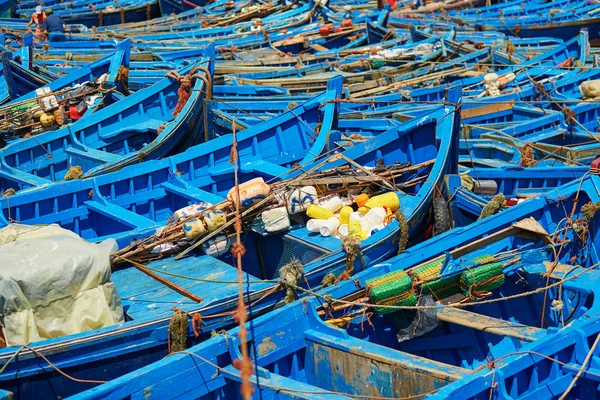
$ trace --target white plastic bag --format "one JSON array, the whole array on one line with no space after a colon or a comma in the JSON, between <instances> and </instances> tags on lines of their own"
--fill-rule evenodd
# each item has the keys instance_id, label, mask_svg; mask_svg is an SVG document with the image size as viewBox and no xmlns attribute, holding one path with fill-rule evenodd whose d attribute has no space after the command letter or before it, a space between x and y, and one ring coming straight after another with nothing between
<instances>
[{"instance_id":1,"label":"white plastic bag","mask_svg":"<svg viewBox=\"0 0 600 400\"><path fill-rule=\"evenodd\" d=\"M7 345L21 345L42 340L91 330L123 322L122 304L111 278L110 255L117 249L116 242L111 239L98 244L89 243L74 233L54 225L43 225L33 226L13 224L0 230L0 311Z\"/></svg>"}]
</instances>

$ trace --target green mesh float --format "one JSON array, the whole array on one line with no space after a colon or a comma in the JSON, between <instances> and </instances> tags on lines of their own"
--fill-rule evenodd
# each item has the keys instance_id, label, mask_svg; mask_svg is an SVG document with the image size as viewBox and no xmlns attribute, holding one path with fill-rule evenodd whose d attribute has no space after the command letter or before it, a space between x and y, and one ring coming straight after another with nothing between
<instances>
[{"instance_id":1,"label":"green mesh float","mask_svg":"<svg viewBox=\"0 0 600 400\"><path fill-rule=\"evenodd\" d=\"M501 263L497 262L491 263L467 270L462 273L460 279L460 287L465 295L471 297L477 297L480 293L488 292L500 286L504 283L503 267Z\"/></svg>"},{"instance_id":2,"label":"green mesh float","mask_svg":"<svg viewBox=\"0 0 600 400\"><path fill-rule=\"evenodd\" d=\"M384 307L378 307L381 306L415 306L417 303L417 297L414 290L410 289L410 290L399 295L393 298L387 299L383 301L375 303L379 306L374 308L378 314L386 314L395 312L400 310L394 308Z\"/></svg>"}]
</instances>

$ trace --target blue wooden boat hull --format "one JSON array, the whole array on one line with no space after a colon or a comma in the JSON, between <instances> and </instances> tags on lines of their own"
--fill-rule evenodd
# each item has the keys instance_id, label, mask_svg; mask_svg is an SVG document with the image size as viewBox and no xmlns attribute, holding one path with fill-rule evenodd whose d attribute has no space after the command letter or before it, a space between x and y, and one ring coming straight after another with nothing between
<instances>
[{"instance_id":1,"label":"blue wooden boat hull","mask_svg":"<svg viewBox=\"0 0 600 400\"><path fill-rule=\"evenodd\" d=\"M203 134L202 111L202 99L205 93L203 75L210 75L210 61L204 60L198 66L205 66L203 70L197 72L198 78L194 79L190 96L180 113L176 117L172 113L178 101L177 92L180 83L173 78L165 78L156 84L123 99L63 129L47 132L34 138L22 140L6 147L3 151L1 161L5 184L16 189L45 185L64 179L64 174L72 166L80 166L85 176L92 176L119 169L146 159L160 158L171 152L188 147L200 141ZM30 148L41 149L42 153L33 152L33 159L23 154L32 154ZM191 66L181 71L185 74L191 71ZM147 110L154 110L155 114L149 115ZM52 152L52 158L46 157L48 152ZM43 143L45 147L40 147L38 143ZM142 115L139 110L147 112ZM141 107L143 101L146 108Z\"/></svg>"},{"instance_id":2,"label":"blue wooden boat hull","mask_svg":"<svg viewBox=\"0 0 600 400\"><path fill-rule=\"evenodd\" d=\"M523 256L506 269L504 284L482 299L498 301L478 304L477 299L464 299L473 305L454 308L437 303L435 327L428 331L412 334L414 327L406 324L413 318L420 320L427 317L407 308L391 314L365 316L359 307L365 301L354 282L344 282L321 291L322 299L309 299L302 304L295 303L247 323L250 355L254 368L251 380L260 396L266 398L345 398L359 396L378 398L422 396L435 393L435 398L488 398L491 392L502 398L514 398L523 393L532 393L538 398L552 398L557 392L547 392L554 387L565 389L579 368L563 364L561 368L550 360L530 357L532 351L553 355L569 348L560 360L581 364L595 335L600 331L600 304L595 293L600 276L598 255L593 250L588 252L577 246L570 247L556 257L564 269L555 269L545 248L553 245L550 233L564 227L564 213L556 207L560 203L570 211L576 197L583 202L600 200L596 187L600 182L598 175L558 188L558 197L539 196L500 215L493 216L464 228L459 228L412 247L403 254L358 274L359 288L364 288L367 280L391 271L406 270L441 256L451 260L443 266L444 277L467 270L470 261L485 253L518 251ZM234 329L198 345L79 395L77 399L125 398L143 396L161 398L191 396L195 398L236 397L240 388L239 372L231 363L240 357L238 331ZM544 307L544 292L534 290L547 281L558 282L568 276L572 276L562 287L549 289ZM586 390L597 391L595 382L587 386L588 375L583 374L584 383L577 387L574 398L582 398ZM329 295L328 303L338 308L323 309L323 298ZM598 242L594 235L586 244L595 249ZM560 298L566 302L551 309L550 303ZM496 375L501 386L489 391ZM344 307L337 299L358 303ZM583 217L578 206L573 218ZM540 308L545 316L545 324L541 325ZM571 350L577 346L581 349L577 356ZM569 237L576 241L576 234L570 232ZM591 223L597 223L600 217L596 215ZM181 384L172 386L173 378ZM517 374L520 385L514 385Z\"/></svg>"},{"instance_id":3,"label":"blue wooden boat hull","mask_svg":"<svg viewBox=\"0 0 600 400\"><path fill-rule=\"evenodd\" d=\"M146 301L134 294L139 290L132 282L146 285L148 281L140 276L134 279L135 269L128 268L113 274L113 281L122 283L118 290L126 301L127 312L135 318L121 327L112 327L67 338L57 339L36 345L41 350L52 350L53 363L67 370L76 369L79 377L94 375L109 379L158 359L165 354L167 343L166 329L168 325L171 300L167 300L149 316ZM428 213L430 202L446 173L457 166L451 155L455 144L456 130L453 114L449 109L441 108L430 116L411 122L401 129L391 129L373 138L370 142L356 146L345 152L347 156L361 163L374 163L373 155L378 154L386 160L398 160L397 147L404 148L409 135L413 142L416 157L424 156L429 158L432 144L422 147L432 134L440 140L437 158L429 174L429 180L421 186L415 196L403 196L402 207L410 225L410 233L418 235L421 231L421 223ZM294 254L305 262L306 279L311 287L318 287L323 276L329 272L340 273L344 270L345 256L339 249L339 241L334 245L323 240L316 241L301 230L297 234L289 233L284 236L293 246ZM62 393L72 394L84 389L90 385L62 384L59 375L41 373L47 369L35 358L22 353L17 363L11 363L0 379L6 379L4 386L23 396L49 384ZM201 312L206 322L200 340L212 330L230 325L232 321L226 312L234 309L237 301L235 284L215 286L208 282L192 290L201 290L206 301L199 305L181 305L189 312ZM245 267L250 274L246 277L252 282L248 290L248 299L262 299L249 310L253 317L269 310L283 300L284 292L272 292L273 284L253 277L260 276L260 267L254 265L255 249L249 236L246 243ZM382 261L396 249L397 244L392 239L397 235L398 223L394 222L363 242L363 258L355 264L355 271L363 270L374 263ZM166 259L167 270L201 274L218 272L226 280L234 279L235 269L207 256L200 256L176 262L172 259ZM124 204L127 195L121 192L124 187L109 174L92 180L95 196L88 207L112 191L117 197L104 207L108 210L115 208L114 204ZM262 246L271 246L263 250L263 255L273 261L277 246L266 238ZM22 199L49 190L41 189L36 192L11 198L11 207ZM191 176L183 168L186 164L173 161L184 180ZM86 180L56 187L61 193L80 184L85 184ZM132 167L118 173L130 175L131 179L140 173ZM316 145L323 150L328 140L321 134ZM241 173L249 178L257 175L246 173L242 163ZM174 184L183 185L182 180L172 177ZM334 103L329 103L324 108L334 109ZM217 195L208 198L205 194L204 199L219 199ZM6 349L6 357L10 356L12 349ZM38 383L28 386L25 380ZM199 146L208 147L215 141ZM249 155L240 153L241 160ZM195 177L199 182L207 177ZM321 249L332 249L322 254ZM192 187L186 191L193 195ZM122 217L127 218L128 214L122 212ZM151 268L159 265L151 262ZM228 138L219 138L220 143ZM329 116L325 121L333 122ZM178 186L184 190L187 186Z\"/></svg>"}]
</instances>

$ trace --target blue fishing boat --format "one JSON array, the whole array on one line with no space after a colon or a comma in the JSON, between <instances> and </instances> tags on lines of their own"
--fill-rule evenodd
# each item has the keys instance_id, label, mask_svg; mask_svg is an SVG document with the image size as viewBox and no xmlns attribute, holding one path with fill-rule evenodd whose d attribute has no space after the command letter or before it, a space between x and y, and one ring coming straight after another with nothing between
<instances>
[{"instance_id":1,"label":"blue fishing boat","mask_svg":"<svg viewBox=\"0 0 600 400\"><path fill-rule=\"evenodd\" d=\"M438 398L487 398L492 392L512 399L523 393L534 393L543 398L552 397L547 391L555 387L565 390L574 374L588 362L582 359L592 351L592 340L600 328L598 318L599 306L595 286L599 278L595 228L599 215L592 211L599 198L596 188L599 176L590 176L558 188L556 195L538 196L508 210L502 215L489 216L475 224L450 231L408 249L405 253L357 274L354 281L345 281L322 290L303 303L295 303L247 323L249 357L253 367L249 381L261 397L298 398L410 397L436 394ZM217 335L205 342L81 394L76 399L153 397L157 398L235 396L240 392L240 341L237 328ZM569 349L557 365L552 358L532 358L531 351L558 356L560 349ZM572 348L584 347L573 368L561 361L573 362ZM571 227L566 221L564 208L574 223ZM493 376L497 376L501 386L492 386ZM585 382L573 393L583 393Z\"/></svg>"},{"instance_id":2,"label":"blue fishing boat","mask_svg":"<svg viewBox=\"0 0 600 400\"><path fill-rule=\"evenodd\" d=\"M21 222L42 222L41 215L32 219L24 214L26 206L53 197L61 205L63 198L72 201L85 193L71 217L60 217L65 213L39 207L47 222L54 221L94 241L113 236L122 245L151 234L179 207L203 201L217 202L223 199L233 182L233 169L228 159L232 138L223 137L198 146L168 160L145 163L115 173L41 189L2 200L14 218L18 208ZM193 285L178 281L188 291L200 294L204 298L199 304L187 300L178 292L168 290L132 266L114 271L113 277L130 320L121 325L33 344L37 351L50 351L53 364L72 373L111 379L162 357L167 351L167 331L173 303L191 313L200 313L205 322L196 341L204 339L210 332L232 324L231 313L236 303L237 283L223 284L211 280L233 281L236 273L231 264L231 255L227 253L216 258L208 255L197 255L179 260L169 257L147 264L153 270L164 267L169 274L192 274L196 277ZM335 103L329 102L319 111L323 98L305 104L303 109L326 113L317 140L310 149L292 153L291 138L284 142L277 140L278 133L300 109L292 110L240 133L238 140L240 180L262 176L270 179L288 174L294 179L302 178L302 171L290 167L293 159L304 158L303 169L325 171L346 165L344 160L348 159L366 167L376 167L378 159L391 166L402 160L410 161L407 171L415 171L396 180L397 185L405 182L402 192L397 192L410 235L420 236L422 222L426 220L432 200L446 172L457 167L451 156L457 132L452 108L441 107L429 115L398 126L389 126L389 121L381 121L389 128L373 132L373 138L354 144L341 153L344 158L324 162L329 156L316 160L316 156L325 150L330 136L340 141L335 130L323 136L335 121ZM315 237L302 225L278 234L266 234L258 227L243 237L247 252L244 264L244 275L251 284L246 294L257 301L250 311L253 316L260 315L282 302L286 294L276 290L280 267L296 256L301 260L308 285L316 289L327 272L339 274L346 270L346 257L337 238ZM23 397L38 385L26 385L24 380L36 380L42 385L51 384L56 391L66 395L73 394L91 386L63 382L59 375L42 373L47 370L34 354L23 350L18 359L9 363L0 378L3 387ZM358 271L384 259L399 247L392 239L399 234L399 222L393 222L362 242L362 256L354 268ZM310 134L299 120L289 131L298 135ZM271 151L272 145L287 147L284 158ZM149 309L146 301L161 295L161 300ZM9 358L16 348L7 348L0 356ZM263 144L265 153L256 158L254 151ZM150 195L144 205L139 201L142 191ZM263 132L275 140L257 140ZM94 218L81 218L83 210ZM88 200L89 188L94 188L92 198ZM148 182L157 189L148 191ZM105 354L120 354L106 359ZM414 188L410 184L416 180L420 181ZM138 184L145 182L143 190ZM211 155L217 164L209 160Z\"/></svg>"},{"instance_id":3,"label":"blue fishing boat","mask_svg":"<svg viewBox=\"0 0 600 400\"><path fill-rule=\"evenodd\" d=\"M33 186L40 186L69 178L68 173L75 171L76 177L97 175L148 159L160 158L178 149L184 149L200 141L204 134L202 119L202 100L206 93L210 94L210 47L207 51L208 58L199 61L197 65L186 67L177 74L166 77L152 86L139 91L64 128L48 132L10 144L2 150L1 162L4 180L15 190ZM189 85L187 99L179 96L178 92L183 84Z\"/></svg>"},{"instance_id":4,"label":"blue fishing boat","mask_svg":"<svg viewBox=\"0 0 600 400\"><path fill-rule=\"evenodd\" d=\"M45 83L40 80L38 85L30 79L36 75L36 74L29 70L18 66L14 61L4 58L3 64L4 76L14 101L22 101L32 99L36 97L35 89L45 86L50 92L55 92L71 86L98 78L104 74L108 74L107 81L107 87L116 86L119 91L123 90L122 84L126 85L127 83L123 74L119 74L121 67L128 69L130 60L130 40L128 39L118 43L116 49L112 51L109 55L75 71L50 82Z\"/></svg>"}]
</instances>

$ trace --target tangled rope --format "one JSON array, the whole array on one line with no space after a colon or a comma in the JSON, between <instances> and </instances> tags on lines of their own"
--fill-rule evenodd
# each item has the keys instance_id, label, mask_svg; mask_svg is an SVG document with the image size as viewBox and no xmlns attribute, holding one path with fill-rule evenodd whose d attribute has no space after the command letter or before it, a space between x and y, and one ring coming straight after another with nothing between
<instances>
[{"instance_id":1,"label":"tangled rope","mask_svg":"<svg viewBox=\"0 0 600 400\"><path fill-rule=\"evenodd\" d=\"M408 245L408 237L409 229L407 220L400 207L395 213L395 217L398 221L400 230L399 235L398 254L402 254L406 249Z\"/></svg>"},{"instance_id":2,"label":"tangled rope","mask_svg":"<svg viewBox=\"0 0 600 400\"><path fill-rule=\"evenodd\" d=\"M120 82L125 85L127 84L129 77L129 71L127 67L123 65L121 65L118 70L116 80Z\"/></svg>"},{"instance_id":3,"label":"tangled rope","mask_svg":"<svg viewBox=\"0 0 600 400\"><path fill-rule=\"evenodd\" d=\"M169 354L182 351L187 348L187 339L188 321L186 313L179 309L175 308L174 313L170 320L169 324L168 333L169 334L168 349Z\"/></svg>"},{"instance_id":4,"label":"tangled rope","mask_svg":"<svg viewBox=\"0 0 600 400\"><path fill-rule=\"evenodd\" d=\"M83 176L82 166L71 166L65 175L63 179L67 181L79 179Z\"/></svg>"},{"instance_id":5,"label":"tangled rope","mask_svg":"<svg viewBox=\"0 0 600 400\"><path fill-rule=\"evenodd\" d=\"M175 108L172 114L176 118L184 107L190 97L191 93L191 88L192 80L191 82L192 74L191 73L183 76L178 73L178 72L173 70L168 72L165 76L174 79L181 84L177 92L178 100Z\"/></svg>"},{"instance_id":6,"label":"tangled rope","mask_svg":"<svg viewBox=\"0 0 600 400\"><path fill-rule=\"evenodd\" d=\"M531 167L535 165L536 163L534 158L533 149L533 145L530 143L525 143L521 149L521 153L522 159L520 165L523 167Z\"/></svg>"},{"instance_id":7,"label":"tangled rope","mask_svg":"<svg viewBox=\"0 0 600 400\"><path fill-rule=\"evenodd\" d=\"M1 197L8 197L16 194L16 192L14 188L8 188L3 192Z\"/></svg>"},{"instance_id":8,"label":"tangled rope","mask_svg":"<svg viewBox=\"0 0 600 400\"><path fill-rule=\"evenodd\" d=\"M297 292L295 288L298 286L298 281L304 277L303 266L298 259L294 259L280 268L280 274L282 281L286 288L286 292L285 303L290 303L298 298Z\"/></svg>"}]
</instances>

